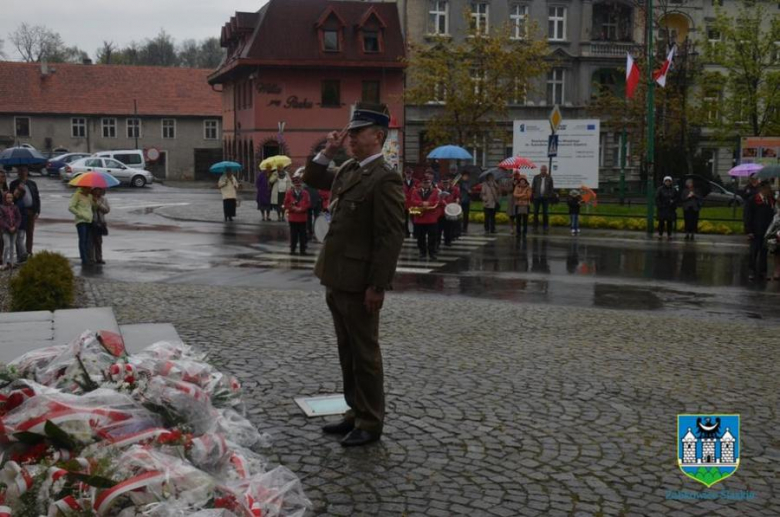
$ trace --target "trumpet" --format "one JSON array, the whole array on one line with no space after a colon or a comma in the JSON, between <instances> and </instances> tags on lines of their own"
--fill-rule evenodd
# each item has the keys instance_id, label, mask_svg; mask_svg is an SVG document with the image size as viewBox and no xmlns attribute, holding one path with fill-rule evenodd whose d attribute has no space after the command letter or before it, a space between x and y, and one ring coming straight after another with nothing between
<instances>
[{"instance_id":1,"label":"trumpet","mask_svg":"<svg viewBox=\"0 0 780 517\"><path fill-rule=\"evenodd\" d=\"M432 206L424 207L420 206L410 207L408 210L409 214L413 216L419 216L423 214L423 212L436 209L438 205L434 205L436 206Z\"/></svg>"}]
</instances>

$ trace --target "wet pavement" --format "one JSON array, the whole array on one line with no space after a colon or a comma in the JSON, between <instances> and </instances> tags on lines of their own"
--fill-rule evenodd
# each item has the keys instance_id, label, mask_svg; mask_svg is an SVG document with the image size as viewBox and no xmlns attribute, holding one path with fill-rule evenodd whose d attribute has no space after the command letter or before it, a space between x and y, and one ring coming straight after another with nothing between
<instances>
[{"instance_id":1,"label":"wet pavement","mask_svg":"<svg viewBox=\"0 0 780 517\"><path fill-rule=\"evenodd\" d=\"M509 235L505 227L497 236L485 236L478 225L472 225L471 233L441 253L437 263L420 262L411 238L404 246L395 287L401 291L583 307L601 307L610 309L663 311L719 318L766 320L780 320L780 282L752 283L747 279L747 246L742 236L700 236L696 243L657 241L639 233L586 230L578 237L572 238L565 229L554 228L549 235L533 235L520 242ZM253 200L243 200L234 223L223 223L219 193L211 189L174 188L159 184L142 189L115 189L108 195L113 208L109 218L110 234L104 241L106 267L79 271L83 276L110 280L248 286L276 289L321 289L311 272L315 257L288 257L286 224L276 222L260 223ZM78 263L75 231L66 207L71 191L56 179L39 178L45 208L36 233L36 247L59 250ZM313 242L310 249L316 253L319 245Z\"/></svg>"}]
</instances>

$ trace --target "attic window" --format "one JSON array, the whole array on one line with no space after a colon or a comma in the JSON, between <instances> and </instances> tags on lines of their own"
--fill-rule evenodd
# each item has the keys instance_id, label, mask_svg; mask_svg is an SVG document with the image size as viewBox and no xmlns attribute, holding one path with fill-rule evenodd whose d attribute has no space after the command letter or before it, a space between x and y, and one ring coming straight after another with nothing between
<instances>
[{"instance_id":1,"label":"attic window","mask_svg":"<svg viewBox=\"0 0 780 517\"><path fill-rule=\"evenodd\" d=\"M334 29L323 29L323 50L327 52L340 52L339 43L339 31Z\"/></svg>"},{"instance_id":2,"label":"attic window","mask_svg":"<svg viewBox=\"0 0 780 517\"><path fill-rule=\"evenodd\" d=\"M379 31L375 30L363 30L363 47L365 52L370 53L380 52L380 35Z\"/></svg>"}]
</instances>

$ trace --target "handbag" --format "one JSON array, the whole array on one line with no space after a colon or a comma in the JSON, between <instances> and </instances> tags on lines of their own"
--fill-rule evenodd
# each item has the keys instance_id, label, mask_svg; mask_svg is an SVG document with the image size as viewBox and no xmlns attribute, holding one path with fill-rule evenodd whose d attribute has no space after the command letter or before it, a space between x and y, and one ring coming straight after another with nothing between
<instances>
[{"instance_id":1,"label":"handbag","mask_svg":"<svg viewBox=\"0 0 780 517\"><path fill-rule=\"evenodd\" d=\"M98 233L99 235L106 236L108 235L108 229L106 224L105 223L93 222L92 224L92 228L94 232Z\"/></svg>"},{"instance_id":2,"label":"handbag","mask_svg":"<svg viewBox=\"0 0 780 517\"><path fill-rule=\"evenodd\" d=\"M524 215L529 213L529 209L528 205L516 205L515 210L516 208L516 214L519 215Z\"/></svg>"}]
</instances>

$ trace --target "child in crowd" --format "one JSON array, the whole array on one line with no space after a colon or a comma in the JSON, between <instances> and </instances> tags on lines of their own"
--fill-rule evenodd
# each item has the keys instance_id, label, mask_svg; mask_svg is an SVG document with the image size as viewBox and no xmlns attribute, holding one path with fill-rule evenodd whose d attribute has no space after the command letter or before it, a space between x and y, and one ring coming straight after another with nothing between
<instances>
[{"instance_id":1,"label":"child in crowd","mask_svg":"<svg viewBox=\"0 0 780 517\"><path fill-rule=\"evenodd\" d=\"M570 220L571 235L576 235L580 233L579 222L580 208L583 203L582 197L579 191L575 189L570 191L567 203L568 203Z\"/></svg>"},{"instance_id":2,"label":"child in crowd","mask_svg":"<svg viewBox=\"0 0 780 517\"><path fill-rule=\"evenodd\" d=\"M299 244L300 247L300 255L306 256L307 232L307 225L308 211L311 205L310 197L308 192L302 188L302 180L303 170L299 169L292 178L293 189L286 191L283 203L283 207L287 214L290 230L290 253L294 255Z\"/></svg>"},{"instance_id":3,"label":"child in crowd","mask_svg":"<svg viewBox=\"0 0 780 517\"><path fill-rule=\"evenodd\" d=\"M1 269L6 270L15 267L15 259L16 243L21 222L21 214L14 202L14 195L9 191L4 194L2 206L0 206L0 229L2 232L3 246L3 261Z\"/></svg>"}]
</instances>

